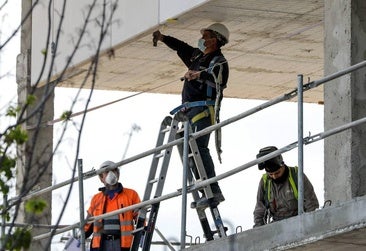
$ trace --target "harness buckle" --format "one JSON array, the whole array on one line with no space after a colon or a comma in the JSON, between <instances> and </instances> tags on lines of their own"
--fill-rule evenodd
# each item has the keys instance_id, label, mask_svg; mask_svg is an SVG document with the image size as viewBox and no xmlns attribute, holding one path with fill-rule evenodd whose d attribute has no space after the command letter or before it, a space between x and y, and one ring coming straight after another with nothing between
<instances>
[{"instance_id":1,"label":"harness buckle","mask_svg":"<svg viewBox=\"0 0 366 251\"><path fill-rule=\"evenodd\" d=\"M115 240L120 239L120 235L103 235L103 239L108 240Z\"/></svg>"}]
</instances>

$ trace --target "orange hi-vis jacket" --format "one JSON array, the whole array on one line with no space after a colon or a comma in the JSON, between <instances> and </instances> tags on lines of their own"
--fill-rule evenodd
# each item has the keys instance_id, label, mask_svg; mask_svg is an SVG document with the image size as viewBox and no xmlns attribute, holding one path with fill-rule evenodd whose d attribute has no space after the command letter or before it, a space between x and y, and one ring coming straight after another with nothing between
<instances>
[{"instance_id":1,"label":"orange hi-vis jacket","mask_svg":"<svg viewBox=\"0 0 366 251\"><path fill-rule=\"evenodd\" d=\"M128 188L124 188L120 183L119 185L119 189L111 200L102 188L100 192L93 196L90 206L88 210L88 217L96 216L100 215L104 213L110 212L135 204L140 203L140 199L136 191ZM121 247L125 248L129 248L131 246L133 238L132 232L134 229L134 225L133 221L138 215L137 211L128 211L118 215L119 220L120 224L120 232L121 236L120 241ZM84 232L90 232L92 226L93 228L93 236L91 246L93 248L97 248L101 247L102 235L105 231L103 225L103 220L97 220L92 223L84 226Z\"/></svg>"}]
</instances>

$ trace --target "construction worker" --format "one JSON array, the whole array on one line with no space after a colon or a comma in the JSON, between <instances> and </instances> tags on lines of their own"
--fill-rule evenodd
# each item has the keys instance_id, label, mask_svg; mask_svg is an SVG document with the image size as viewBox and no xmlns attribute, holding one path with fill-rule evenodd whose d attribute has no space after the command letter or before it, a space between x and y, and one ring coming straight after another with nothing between
<instances>
[{"instance_id":1,"label":"construction worker","mask_svg":"<svg viewBox=\"0 0 366 251\"><path fill-rule=\"evenodd\" d=\"M229 32L226 26L220 23L215 23L200 30L202 36L198 41L198 48L193 47L186 43L173 37L161 34L160 30L153 32L153 40L155 46L157 41L161 41L176 52L188 69L184 76L184 85L182 91L182 106L179 107L179 112L183 113L183 117L187 118L190 122L193 131L197 132L215 123L215 115L219 116L217 111L216 115L213 108L219 108L219 104L215 106L215 100L218 104L222 101L223 90L227 84L229 73L228 64L221 51L221 47L228 43L229 39ZM208 146L210 134L207 134L197 139L197 143L206 173L208 178L216 176L214 164L212 160ZM196 202L196 207L206 208L213 203L217 204L225 200L217 181L211 185L214 196L209 202L204 195L200 200Z\"/></svg>"},{"instance_id":2,"label":"construction worker","mask_svg":"<svg viewBox=\"0 0 366 251\"><path fill-rule=\"evenodd\" d=\"M128 211L123 213L105 218L101 220L97 220L90 224L86 224L84 228L86 238L93 234L93 237L90 246L90 251L129 251L133 239L132 232L134 229L134 221L136 218L138 213L135 211ZM100 180L105 186L99 189L100 192L94 195L87 213L88 217L96 216L123 208L140 202L139 196L135 190L123 187L121 183L118 182L120 174L117 166L115 169L101 173L99 176ZM111 161L106 161L101 164L100 168L114 167L115 163Z\"/></svg>"},{"instance_id":3,"label":"construction worker","mask_svg":"<svg viewBox=\"0 0 366 251\"><path fill-rule=\"evenodd\" d=\"M266 173L262 177L259 183L257 197L257 201L254 212L254 228L272 222L288 218L298 214L298 199L297 167L290 167L285 164L281 155L277 156L258 164L259 171L265 169ZM319 207L318 200L311 183L305 174L303 177L304 191L304 211L307 212L313 211ZM262 148L257 155L257 158L259 158L277 150L279 150L274 146L267 146L269 147Z\"/></svg>"}]
</instances>

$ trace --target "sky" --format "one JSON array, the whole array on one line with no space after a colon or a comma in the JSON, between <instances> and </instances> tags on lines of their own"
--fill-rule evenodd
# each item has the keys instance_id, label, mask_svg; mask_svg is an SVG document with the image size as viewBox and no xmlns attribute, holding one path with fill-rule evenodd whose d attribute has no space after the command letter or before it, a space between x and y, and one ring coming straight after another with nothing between
<instances>
[{"instance_id":1,"label":"sky","mask_svg":"<svg viewBox=\"0 0 366 251\"><path fill-rule=\"evenodd\" d=\"M127 158L154 148L161 122L171 109L179 105L181 100L179 95L154 94L145 93L88 113L83 131L79 158L83 159L84 173L97 167L106 160L121 161L125 153ZM297 141L297 102L285 102L266 109L222 129L222 165L218 162L212 137L210 144L211 153L216 167L216 173L221 174L253 160L261 147L274 145L280 148ZM227 234L232 234L238 229L247 230L253 226L253 212L256 200L256 194L259 181L263 172L254 166L218 182L226 199L219 207L221 217L229 229ZM19 37L0 51L0 129L9 122L2 115L7 104L15 101L17 88L15 80L16 58L19 51ZM81 116L73 118L68 127L66 138L54 158L53 167L53 184L57 184L70 178L76 150L77 137ZM304 146L304 172L312 182L321 206L323 203L324 190L323 179L324 170L323 149L323 141ZM161 202L158 219L156 227L171 241L180 241L181 197ZM120 180L124 186L135 189L142 199L152 156L149 156L119 168L121 172ZM313 135L323 131L323 106L316 104L304 104L304 136ZM221 111L222 121L261 104L266 101L224 98ZM164 188L163 194L174 192L181 187L182 177L182 166L176 149L174 148ZM76 89L56 88L55 105L55 118L59 117L63 112L69 110L76 93ZM79 221L78 186L75 182L71 199L68 203L66 211L60 224L72 224ZM89 107L97 106L134 94L127 92L95 90ZM195 211L189 208L191 198L189 195L187 213L187 234L192 236L193 241L198 235L203 242L202 231ZM84 181L84 208L88 208L92 195L96 193L98 187L102 185L97 177ZM55 222L61 206L65 201L67 187L53 191L53 223ZM297 148L282 155L288 166L297 166ZM1 43L11 31L7 29L8 16L0 16ZM83 90L73 111L78 112L83 109L89 94L89 90ZM62 235L54 236L52 251L62 250L64 243L59 243ZM54 139L58 138L63 123L56 123L54 127ZM135 125L140 127L140 131L133 131L128 148L126 149L131 129ZM161 247L152 247L152 250L166 250ZM20 1L9 1L12 5ZM178 79L176 84L183 84ZM159 239L155 233L154 239ZM294 88L298 85L294 81Z\"/></svg>"}]
</instances>

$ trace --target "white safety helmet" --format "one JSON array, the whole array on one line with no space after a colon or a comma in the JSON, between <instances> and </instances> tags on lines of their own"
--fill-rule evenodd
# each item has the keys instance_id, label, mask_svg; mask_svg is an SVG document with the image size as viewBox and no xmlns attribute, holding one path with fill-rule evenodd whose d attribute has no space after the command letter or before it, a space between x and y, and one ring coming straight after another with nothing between
<instances>
[{"instance_id":1,"label":"white safety helmet","mask_svg":"<svg viewBox=\"0 0 366 251\"><path fill-rule=\"evenodd\" d=\"M111 161L106 161L102 163L99 167L99 169L105 168L115 165L115 163ZM117 167L116 169L118 169Z\"/></svg>"},{"instance_id":2,"label":"white safety helmet","mask_svg":"<svg viewBox=\"0 0 366 251\"><path fill-rule=\"evenodd\" d=\"M209 30L215 32L217 36L217 38L222 44L223 45L229 42L229 32L228 28L224 25L220 23L216 23L212 24L206 28L201 29L201 34L203 34L203 32Z\"/></svg>"},{"instance_id":3,"label":"white safety helmet","mask_svg":"<svg viewBox=\"0 0 366 251\"><path fill-rule=\"evenodd\" d=\"M111 161L106 161L102 163L99 168L101 169L102 168L108 167L114 165L115 165L115 163Z\"/></svg>"}]
</instances>

